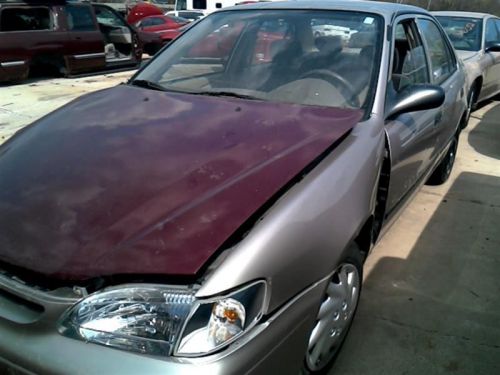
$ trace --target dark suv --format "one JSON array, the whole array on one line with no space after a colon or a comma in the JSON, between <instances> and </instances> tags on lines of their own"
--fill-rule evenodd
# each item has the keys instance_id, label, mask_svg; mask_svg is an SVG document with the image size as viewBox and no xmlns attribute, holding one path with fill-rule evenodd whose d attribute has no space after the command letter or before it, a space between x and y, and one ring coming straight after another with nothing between
<instances>
[{"instance_id":1,"label":"dark suv","mask_svg":"<svg viewBox=\"0 0 500 375\"><path fill-rule=\"evenodd\" d=\"M28 75L31 68L39 66L48 66L56 69L65 76L112 66L135 65L141 61L142 50L137 31L127 23L119 13L106 5L75 2L57 1L22 1L17 2L0 2L0 81L13 81L25 79Z\"/></svg>"}]
</instances>

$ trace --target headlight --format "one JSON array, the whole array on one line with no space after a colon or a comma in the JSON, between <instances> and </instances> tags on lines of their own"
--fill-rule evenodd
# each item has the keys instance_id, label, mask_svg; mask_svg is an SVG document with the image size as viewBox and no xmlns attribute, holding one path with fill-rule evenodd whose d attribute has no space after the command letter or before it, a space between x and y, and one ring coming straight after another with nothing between
<instances>
[{"instance_id":1,"label":"headlight","mask_svg":"<svg viewBox=\"0 0 500 375\"><path fill-rule=\"evenodd\" d=\"M219 350L248 331L261 318L265 294L265 282L257 282L233 293L208 300L196 299L195 290L177 289L159 285L133 285L105 290L94 294L84 299L69 309L62 317L59 324L59 332L66 336L116 348L147 354L166 356L172 355L187 356L200 356Z\"/></svg>"}]
</instances>

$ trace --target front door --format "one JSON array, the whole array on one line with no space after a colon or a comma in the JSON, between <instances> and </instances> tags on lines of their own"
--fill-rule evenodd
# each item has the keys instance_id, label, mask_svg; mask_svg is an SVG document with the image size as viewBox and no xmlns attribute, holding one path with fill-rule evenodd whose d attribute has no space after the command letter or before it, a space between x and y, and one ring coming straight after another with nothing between
<instances>
[{"instance_id":1,"label":"front door","mask_svg":"<svg viewBox=\"0 0 500 375\"><path fill-rule=\"evenodd\" d=\"M391 148L391 157L392 167L387 208L389 214L405 197L412 189L431 166L436 146L435 138L436 132L436 124L439 119L441 108L432 110L420 111L402 114L386 123L386 130ZM424 49L414 18L402 18L393 29L393 60L391 65L392 73L388 85L388 96L395 96L402 92L410 86L416 84L430 84L429 68Z\"/></svg>"},{"instance_id":2,"label":"front door","mask_svg":"<svg viewBox=\"0 0 500 375\"><path fill-rule=\"evenodd\" d=\"M69 73L73 73L88 70L104 68L105 64L104 41L103 36L98 27L92 8L89 4L67 4L64 8L68 36L65 50L65 54L68 64Z\"/></svg>"},{"instance_id":3,"label":"front door","mask_svg":"<svg viewBox=\"0 0 500 375\"><path fill-rule=\"evenodd\" d=\"M451 46L447 41L445 36L436 22L429 18L425 17L418 17L417 24L426 49L428 60L431 70L431 83L442 87L446 94L445 101L440 110L435 126L435 137L436 147L433 159L439 157L447 146L454 135L461 118L464 114L464 76L459 72L456 58Z\"/></svg>"}]
</instances>

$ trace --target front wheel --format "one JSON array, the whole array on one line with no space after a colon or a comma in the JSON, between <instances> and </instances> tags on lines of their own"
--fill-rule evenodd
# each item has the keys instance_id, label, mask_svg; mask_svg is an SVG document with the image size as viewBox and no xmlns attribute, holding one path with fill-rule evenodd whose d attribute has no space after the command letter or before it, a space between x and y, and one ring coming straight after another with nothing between
<instances>
[{"instance_id":1,"label":"front wheel","mask_svg":"<svg viewBox=\"0 0 500 375\"><path fill-rule=\"evenodd\" d=\"M319 308L315 324L310 335L302 373L307 374L316 374L325 373L333 363L344 341L356 311L360 296L362 277L362 270L361 253L356 247L351 255L346 258L338 265L329 282Z\"/></svg>"},{"instance_id":2,"label":"front wheel","mask_svg":"<svg viewBox=\"0 0 500 375\"><path fill-rule=\"evenodd\" d=\"M475 84L470 91L469 93L468 100L468 104L467 108L466 113L461 124L461 129L463 129L467 127L470 117L472 112L476 109L477 105L476 100L477 102L477 89Z\"/></svg>"}]
</instances>

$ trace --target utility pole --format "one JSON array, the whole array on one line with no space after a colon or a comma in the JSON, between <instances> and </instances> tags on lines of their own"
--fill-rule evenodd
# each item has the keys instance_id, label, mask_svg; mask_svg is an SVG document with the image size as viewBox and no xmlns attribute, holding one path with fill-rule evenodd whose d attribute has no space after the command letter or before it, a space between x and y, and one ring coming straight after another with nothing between
<instances>
[{"instance_id":1,"label":"utility pole","mask_svg":"<svg viewBox=\"0 0 500 375\"><path fill-rule=\"evenodd\" d=\"M430 7L432 3L432 0L428 0L427 9L428 10L430 10Z\"/></svg>"}]
</instances>

